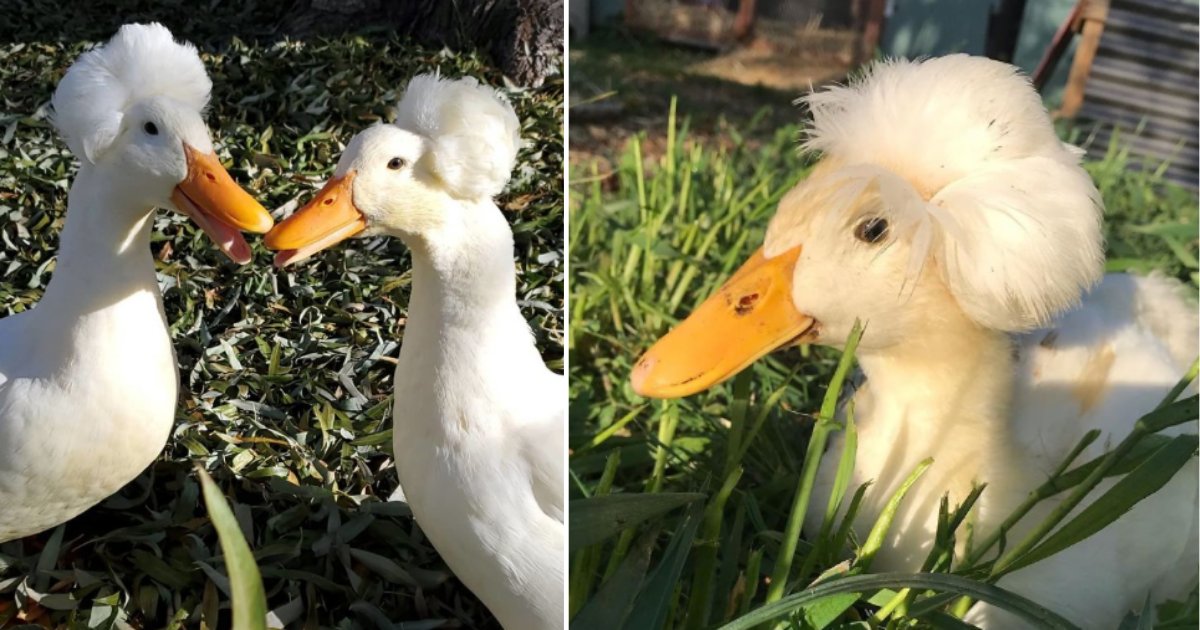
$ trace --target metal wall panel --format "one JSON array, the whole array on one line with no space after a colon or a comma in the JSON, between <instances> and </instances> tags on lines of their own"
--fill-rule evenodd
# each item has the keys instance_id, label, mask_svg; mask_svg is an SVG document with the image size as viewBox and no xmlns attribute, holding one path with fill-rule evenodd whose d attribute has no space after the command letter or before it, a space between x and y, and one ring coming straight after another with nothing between
<instances>
[{"instance_id":1,"label":"metal wall panel","mask_svg":"<svg viewBox=\"0 0 1200 630\"><path fill-rule=\"evenodd\" d=\"M1198 187L1200 160L1200 103L1200 88L1196 79L1200 72L1200 7L1192 3L1173 0L1115 0L1111 6L1094 63L1086 85L1084 103L1078 114L1079 121L1093 128L1088 149L1092 158L1104 157L1115 134L1118 147L1126 147L1143 168L1158 169L1167 164L1163 174L1171 180L1194 189Z\"/></svg>"}]
</instances>

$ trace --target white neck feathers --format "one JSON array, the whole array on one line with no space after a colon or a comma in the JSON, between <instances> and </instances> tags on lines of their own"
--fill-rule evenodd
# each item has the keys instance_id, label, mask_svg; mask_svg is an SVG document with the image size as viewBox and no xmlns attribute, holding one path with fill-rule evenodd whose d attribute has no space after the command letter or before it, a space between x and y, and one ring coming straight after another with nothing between
<instances>
[{"instance_id":1,"label":"white neck feathers","mask_svg":"<svg viewBox=\"0 0 1200 630\"><path fill-rule=\"evenodd\" d=\"M143 292L151 292L157 295L158 287L149 245L153 216L153 207L142 207L108 185L108 178L94 166L84 164L75 180L70 192L66 222L63 228L55 271L39 307L79 315L111 306L133 295Z\"/></svg>"}]
</instances>

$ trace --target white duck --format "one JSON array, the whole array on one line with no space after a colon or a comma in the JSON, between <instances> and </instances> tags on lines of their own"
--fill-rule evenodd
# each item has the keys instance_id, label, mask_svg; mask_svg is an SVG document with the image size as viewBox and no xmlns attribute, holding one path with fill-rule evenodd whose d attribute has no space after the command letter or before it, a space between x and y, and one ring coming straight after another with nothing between
<instances>
[{"instance_id":1,"label":"white duck","mask_svg":"<svg viewBox=\"0 0 1200 630\"><path fill-rule=\"evenodd\" d=\"M861 541L903 479L927 456L935 461L906 498L873 570L918 570L934 537L939 498L946 492L955 506L977 481L988 483L973 515L976 540L992 530L1056 467L1087 430L1097 428L1104 433L1077 462L1100 455L1128 433L1139 416L1153 408L1182 376L1197 353L1197 308L1183 299L1176 282L1117 274L1102 278L1101 198L1079 163L1079 151L1059 141L1037 93L1012 66L981 58L958 55L918 62L878 62L859 81L808 96L814 122L804 148L823 154L812 175L783 197L760 250L719 291L639 359L631 380L639 394L657 397L685 396L723 381L769 351L794 343L842 344L857 317L867 326L856 354L867 381L853 396L859 434L853 487L874 479L854 525ZM1051 558L1004 577L999 584L1048 606L1084 628L1115 627L1127 610L1140 609L1148 592L1157 600L1184 596L1197 579L1197 467L1194 459L1163 488L1099 534ZM816 531L833 483L835 456L824 460L806 529ZM1020 628L1022 623L981 604L969 620L988 628ZM840 436L829 451L841 452Z\"/></svg>"},{"instance_id":2,"label":"white duck","mask_svg":"<svg viewBox=\"0 0 1200 630\"><path fill-rule=\"evenodd\" d=\"M149 245L154 207L171 207L191 217L239 264L250 260L249 248L237 230L267 231L273 223L266 210L236 185L214 155L210 137L200 115L212 86L194 47L175 42L166 27L154 24L123 26L107 45L82 55L68 71L53 97L54 122L82 164L69 193L67 216L54 275L37 307L0 321L0 514L0 542L22 537L61 524L120 489L153 461L165 444L173 422L178 376Z\"/></svg>"},{"instance_id":3,"label":"white duck","mask_svg":"<svg viewBox=\"0 0 1200 630\"><path fill-rule=\"evenodd\" d=\"M469 78L454 81L424 74L412 80L399 104L397 123L377 125L355 136L341 157L334 176L313 200L266 235L267 246L281 251L275 261L280 267L303 259L346 238L361 234L387 234L401 238L413 254L413 286L405 333L395 377L394 452L401 485L417 521L452 570L508 630L561 628L563 624L564 561L565 379L546 368L517 305L512 231L492 199L507 183L519 146L519 122L511 106L492 90Z\"/></svg>"}]
</instances>

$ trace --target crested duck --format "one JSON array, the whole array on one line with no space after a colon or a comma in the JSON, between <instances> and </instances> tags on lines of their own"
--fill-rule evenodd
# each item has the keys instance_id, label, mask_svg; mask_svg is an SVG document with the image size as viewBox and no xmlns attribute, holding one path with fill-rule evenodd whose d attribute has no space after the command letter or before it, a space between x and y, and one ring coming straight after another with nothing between
<instances>
[{"instance_id":1,"label":"crested duck","mask_svg":"<svg viewBox=\"0 0 1200 630\"><path fill-rule=\"evenodd\" d=\"M273 222L263 207L236 185L217 159L201 114L212 86L194 46L176 42L165 26L124 25L106 45L83 54L69 69L53 95L54 123L81 165L69 192L67 214L53 277L39 303L30 310L0 320L0 514L0 542L23 537L63 523L120 489L154 460L164 446L173 423L178 375L149 244L155 206L172 208L189 216L237 263L249 262L251 252L238 230L266 232Z\"/></svg>"},{"instance_id":2,"label":"crested duck","mask_svg":"<svg viewBox=\"0 0 1200 630\"><path fill-rule=\"evenodd\" d=\"M316 197L266 235L266 246L277 250L276 265L290 265L355 235L385 234L400 238L412 251L412 296L395 378L394 453L400 483L415 518L452 571L474 592L506 629L562 628L564 580L565 381L545 366L517 304L512 231L492 199L505 187L519 148L519 122L513 109L497 92L469 78L451 80L425 74L412 79L399 103L396 123L375 125L354 137L341 157L334 175Z\"/></svg>"},{"instance_id":3,"label":"crested duck","mask_svg":"<svg viewBox=\"0 0 1200 630\"><path fill-rule=\"evenodd\" d=\"M1174 280L1103 273L1100 195L1079 163L1081 151L1059 141L1037 92L1012 66L983 58L955 55L923 61L886 61L875 64L857 81L806 96L813 120L803 147L822 156L809 177L783 196L760 249L728 282L638 360L631 383L641 395L664 398L690 395L723 381L771 350L803 342L841 347L857 318L866 326L856 354L866 382L852 394L859 439L851 488L873 480L853 525L862 540L892 495L922 459L934 461L905 498L872 570L917 571L932 545L942 494L955 506L979 481L987 484L971 516L976 539L992 531L1050 474L1087 430L1103 433L1075 462L1097 457L1128 434L1137 418L1155 407L1187 371L1197 352L1198 314ZM1047 559L1004 576L998 584L1047 606L1084 628L1116 627L1127 611L1141 608L1149 593L1155 600L1184 598L1197 580L1197 466L1194 458L1167 485L1099 533ZM816 533L833 484L837 457L824 458L804 529ZM979 603L967 619L985 628L1023 627L1001 610ZM1007 539L1018 540L1041 512L1034 512ZM829 445L833 455L842 449L840 433ZM1196 431L1194 422L1166 432Z\"/></svg>"}]
</instances>

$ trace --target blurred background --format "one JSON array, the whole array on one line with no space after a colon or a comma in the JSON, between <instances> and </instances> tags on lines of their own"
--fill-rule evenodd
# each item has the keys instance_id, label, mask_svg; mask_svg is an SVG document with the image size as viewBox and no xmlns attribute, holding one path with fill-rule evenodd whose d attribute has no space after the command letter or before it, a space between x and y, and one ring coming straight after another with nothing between
<instances>
[{"instance_id":1,"label":"blurred background","mask_svg":"<svg viewBox=\"0 0 1200 630\"><path fill-rule=\"evenodd\" d=\"M787 103L811 88L843 80L861 64L875 57L923 57L960 52L1012 62L1034 78L1052 111L1066 124L1079 129L1080 141L1095 158L1104 154L1115 134L1134 156L1148 160L1147 168L1156 168L1166 161L1166 177L1195 189L1197 176L1197 3L1193 0L1117 0L1113 1L1027 0L572 0L570 7L573 121L572 148L586 153L611 142L624 126L637 127L637 117L665 113L667 91L679 95L681 107L708 123L707 116L745 119L764 110L771 119L796 122L800 117Z\"/></svg>"}]
</instances>

